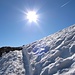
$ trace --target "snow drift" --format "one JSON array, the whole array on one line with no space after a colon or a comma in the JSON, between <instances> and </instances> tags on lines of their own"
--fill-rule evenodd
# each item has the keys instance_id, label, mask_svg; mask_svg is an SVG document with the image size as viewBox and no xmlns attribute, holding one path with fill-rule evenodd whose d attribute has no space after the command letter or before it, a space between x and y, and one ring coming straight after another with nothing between
<instances>
[{"instance_id":1,"label":"snow drift","mask_svg":"<svg viewBox=\"0 0 75 75\"><path fill-rule=\"evenodd\" d=\"M8 53L2 55L4 56L0 57L0 75L75 75L75 25L73 25L69 27L62 30L51 35L37 41L27 45L23 45L22 48L23 49L19 51L15 49L14 51L9 50L11 51Z\"/></svg>"}]
</instances>

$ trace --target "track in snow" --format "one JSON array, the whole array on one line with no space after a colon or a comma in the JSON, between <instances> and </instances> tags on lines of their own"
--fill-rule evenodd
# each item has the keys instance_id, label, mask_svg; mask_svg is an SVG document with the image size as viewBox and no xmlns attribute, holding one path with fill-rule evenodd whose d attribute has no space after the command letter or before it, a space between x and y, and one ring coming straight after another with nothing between
<instances>
[{"instance_id":1,"label":"track in snow","mask_svg":"<svg viewBox=\"0 0 75 75\"><path fill-rule=\"evenodd\" d=\"M26 71L26 74L24 75L33 75L32 70L30 63L29 57L26 49L24 47L22 50L23 57L24 67Z\"/></svg>"}]
</instances>

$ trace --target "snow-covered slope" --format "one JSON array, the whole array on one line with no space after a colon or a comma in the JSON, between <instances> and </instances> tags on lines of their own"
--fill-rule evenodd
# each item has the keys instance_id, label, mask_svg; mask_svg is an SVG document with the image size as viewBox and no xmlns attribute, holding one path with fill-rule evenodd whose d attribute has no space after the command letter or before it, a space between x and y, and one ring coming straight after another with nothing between
<instances>
[{"instance_id":1,"label":"snow-covered slope","mask_svg":"<svg viewBox=\"0 0 75 75\"><path fill-rule=\"evenodd\" d=\"M42 39L27 45L22 46L23 50L22 48L22 51L13 51L12 53L12 51L6 54L0 58L0 75L13 75L11 74L16 75L75 75L75 25L73 25L71 26L53 34ZM19 67L19 71L18 69Z\"/></svg>"},{"instance_id":2,"label":"snow-covered slope","mask_svg":"<svg viewBox=\"0 0 75 75\"><path fill-rule=\"evenodd\" d=\"M22 51L18 51L14 50L16 51L11 51L8 53L3 55L1 59L0 57L0 75L25 75L25 71L23 62L22 57Z\"/></svg>"}]
</instances>

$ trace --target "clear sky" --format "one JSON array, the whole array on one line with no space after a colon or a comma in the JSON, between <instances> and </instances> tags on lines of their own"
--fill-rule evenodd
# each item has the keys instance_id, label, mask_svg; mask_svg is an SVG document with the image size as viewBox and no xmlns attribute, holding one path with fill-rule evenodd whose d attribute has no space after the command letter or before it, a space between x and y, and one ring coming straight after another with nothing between
<instances>
[{"instance_id":1,"label":"clear sky","mask_svg":"<svg viewBox=\"0 0 75 75\"><path fill-rule=\"evenodd\" d=\"M0 0L0 46L20 46L31 43L44 37L54 33L60 30L73 24L75 24L75 0ZM26 18L25 12L27 12L27 10L31 10L29 11L36 10L37 12L37 13L39 16L37 23L37 24L33 22L31 23L30 24Z\"/></svg>"}]
</instances>

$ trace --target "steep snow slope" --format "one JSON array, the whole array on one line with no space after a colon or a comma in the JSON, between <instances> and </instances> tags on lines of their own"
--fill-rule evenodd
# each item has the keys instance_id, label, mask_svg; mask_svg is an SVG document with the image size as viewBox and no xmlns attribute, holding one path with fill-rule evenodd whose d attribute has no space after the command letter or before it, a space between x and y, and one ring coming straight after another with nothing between
<instances>
[{"instance_id":1,"label":"steep snow slope","mask_svg":"<svg viewBox=\"0 0 75 75\"><path fill-rule=\"evenodd\" d=\"M53 34L42 39L27 45L21 47L23 48L22 51L12 51L6 54L0 58L0 75L75 75L75 25L73 25L71 26Z\"/></svg>"},{"instance_id":2,"label":"steep snow slope","mask_svg":"<svg viewBox=\"0 0 75 75\"><path fill-rule=\"evenodd\" d=\"M75 69L74 71L75 67L75 25L73 25L69 27L58 32L54 34L44 38L31 44L25 45L23 48L27 51L29 56L30 62L29 62L32 68L33 74L34 75L75 75Z\"/></svg>"}]
</instances>

